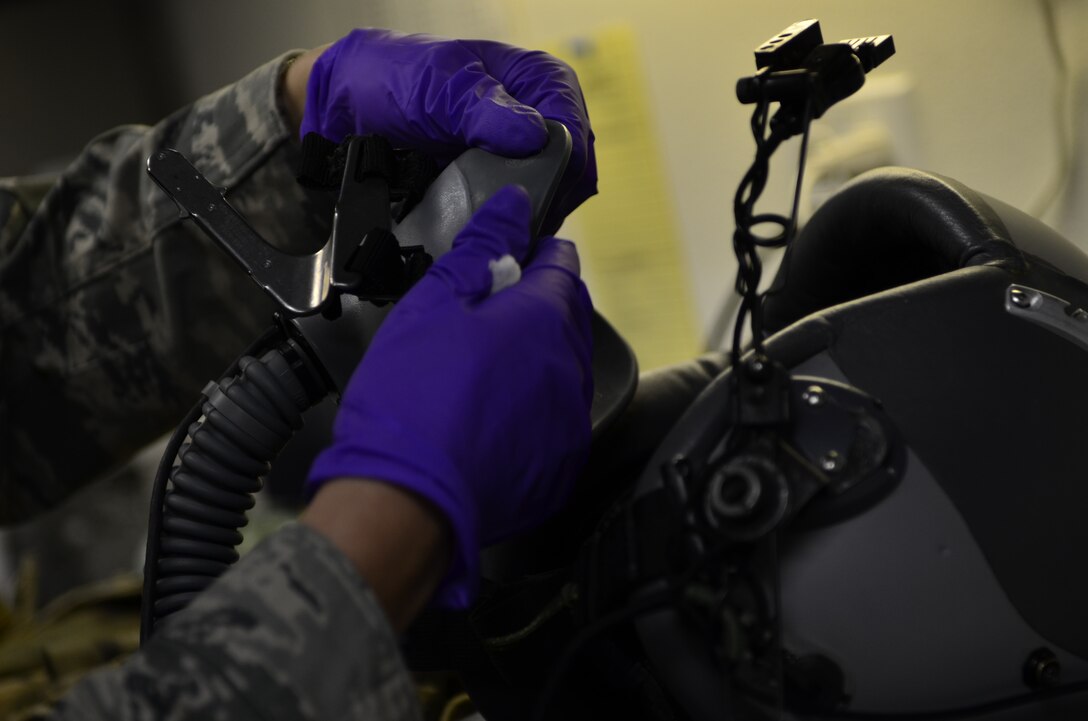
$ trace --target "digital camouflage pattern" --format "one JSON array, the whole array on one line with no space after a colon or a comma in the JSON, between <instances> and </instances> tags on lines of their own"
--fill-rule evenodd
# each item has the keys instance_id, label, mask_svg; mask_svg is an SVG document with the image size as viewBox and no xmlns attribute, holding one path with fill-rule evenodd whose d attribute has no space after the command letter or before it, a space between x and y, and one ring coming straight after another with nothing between
<instances>
[{"instance_id":1,"label":"digital camouflage pattern","mask_svg":"<svg viewBox=\"0 0 1088 721\"><path fill-rule=\"evenodd\" d=\"M160 148L175 147L190 159L267 240L289 252L309 252L325 242L331 220L333 198L303 190L293 179L298 147L277 106L277 84L286 56L261 67L242 80L188 106L153 127L126 126L97 137L51 186L41 180L0 180L0 523L19 521L55 504L175 425L209 379L217 379L229 363L271 323L272 304L254 282L190 222L181 220L175 204L146 176L146 158Z\"/></svg>"},{"instance_id":2,"label":"digital camouflage pattern","mask_svg":"<svg viewBox=\"0 0 1088 721\"><path fill-rule=\"evenodd\" d=\"M51 718L92 720L281 719L364 719L386 721L421 718L418 692L403 664L394 634L376 601L351 564L318 533L302 525L289 525L261 543L187 608L159 627L153 640L121 667L96 673L78 684L62 701Z\"/></svg>"},{"instance_id":3,"label":"digital camouflage pattern","mask_svg":"<svg viewBox=\"0 0 1088 721\"><path fill-rule=\"evenodd\" d=\"M151 127L123 127L98 137L58 179L0 180L0 523L21 521L61 500L175 425L207 380L214 378L270 323L272 306L257 286L187 220L145 173L145 159L159 148L174 147L189 158L266 239L288 252L310 252L328 237L332 199L303 190L293 180L297 148L277 106L277 85L286 55ZM263 542L183 612L161 626L153 641L124 664L81 681L54 712L59 719L414 719L420 716L418 696L399 656L396 639L376 601L350 563L317 532L292 525Z\"/></svg>"}]
</instances>

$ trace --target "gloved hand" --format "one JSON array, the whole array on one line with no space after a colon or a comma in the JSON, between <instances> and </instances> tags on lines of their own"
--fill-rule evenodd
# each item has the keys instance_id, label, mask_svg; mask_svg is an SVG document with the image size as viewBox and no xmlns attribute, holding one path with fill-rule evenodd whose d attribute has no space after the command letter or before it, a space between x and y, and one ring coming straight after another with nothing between
<instances>
[{"instance_id":1,"label":"gloved hand","mask_svg":"<svg viewBox=\"0 0 1088 721\"><path fill-rule=\"evenodd\" d=\"M379 330L342 397L332 445L318 457L308 478L311 492L328 480L347 476L385 481L413 492L434 504L448 518L455 546L449 574L435 598L442 606L464 608L471 602L477 581L480 547L540 523L560 508L587 456L590 438L591 370L591 302L579 275L579 263L573 244L550 237L541 239L534 257L518 276L518 265L529 248L530 201L523 189L510 185L482 206L459 235L451 248L394 308Z\"/></svg>"},{"instance_id":2,"label":"gloved hand","mask_svg":"<svg viewBox=\"0 0 1088 721\"><path fill-rule=\"evenodd\" d=\"M571 158L543 227L546 233L554 232L569 213L596 192L597 176L592 133L581 89L572 68L556 58L540 51L530 51L487 40L453 40L425 35L405 35L386 30L360 28L335 43L316 60L310 75L300 133L316 132L338 143L347 134L377 133L386 137L396 146L411 147L433 155L441 162L451 160L469 147L479 147L504 156L523 157L540 151L548 138L543 118L558 120L569 129L574 143Z\"/></svg>"}]
</instances>

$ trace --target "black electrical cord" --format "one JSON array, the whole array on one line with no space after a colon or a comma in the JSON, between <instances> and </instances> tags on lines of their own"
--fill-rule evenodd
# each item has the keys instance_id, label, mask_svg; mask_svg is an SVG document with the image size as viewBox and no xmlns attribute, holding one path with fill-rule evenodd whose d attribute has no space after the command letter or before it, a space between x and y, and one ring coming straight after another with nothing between
<instances>
[{"instance_id":1,"label":"black electrical cord","mask_svg":"<svg viewBox=\"0 0 1088 721\"><path fill-rule=\"evenodd\" d=\"M771 213L755 213L755 206L765 188L769 174L771 156L784 141L795 134L790 123L776 123L770 117L770 100L764 96L757 102L750 123L756 146L755 159L739 185L734 198L734 214L736 226L733 236L733 247L738 263L735 288L741 299L733 330L731 362L735 367L741 358L744 323L750 320L753 348L758 353L762 353L764 336L761 294L759 288L762 277L762 264L758 249L787 247L797 232L797 220L812 113L811 95L806 100L801 119L802 142L791 210L789 216ZM777 231L768 236L759 236L754 229L761 226L777 226Z\"/></svg>"},{"instance_id":2,"label":"black electrical cord","mask_svg":"<svg viewBox=\"0 0 1088 721\"><path fill-rule=\"evenodd\" d=\"M561 685L568 674L574 661L588 643L623 624L631 622L647 614L667 608L678 608L687 604L685 593L699 576L722 561L735 544L729 538L719 537L694 560L689 567L668 579L664 587L649 592L603 615L579 631L564 648L547 678L530 717L531 721L545 721L549 710L553 707ZM778 589L776 578L773 593L774 601L764 598L761 605L765 607L774 606L772 612L775 618L779 612L777 605ZM692 516L686 512L681 514L685 531L692 529L688 521ZM777 557L777 538L772 535L773 553ZM564 589L563 594L575 594L577 589ZM759 590L760 584L751 582L751 588Z\"/></svg>"},{"instance_id":3,"label":"black electrical cord","mask_svg":"<svg viewBox=\"0 0 1088 721\"><path fill-rule=\"evenodd\" d=\"M653 593L603 616L580 631L567 645L555 664L543 687L531 717L531 721L545 721L548 712L554 703L556 695L574 660L587 643L597 638L602 634L624 623L632 621L641 616L676 603L676 594L674 588L670 587L659 592Z\"/></svg>"},{"instance_id":4,"label":"black electrical cord","mask_svg":"<svg viewBox=\"0 0 1088 721\"><path fill-rule=\"evenodd\" d=\"M161 541L163 506L169 476L179 449L188 434L189 427L200 418L203 400L195 404L174 431L165 449L157 470L151 494L149 520L145 550L144 571L141 608L140 641L141 645L147 641L150 636L154 619L153 608L154 590L157 579L158 560L161 549Z\"/></svg>"}]
</instances>

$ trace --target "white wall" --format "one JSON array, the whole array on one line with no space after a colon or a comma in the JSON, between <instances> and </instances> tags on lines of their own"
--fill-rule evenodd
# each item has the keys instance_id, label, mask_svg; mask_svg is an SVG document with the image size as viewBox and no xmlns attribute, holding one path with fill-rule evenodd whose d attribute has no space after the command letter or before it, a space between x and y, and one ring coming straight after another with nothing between
<instances>
[{"instance_id":1,"label":"white wall","mask_svg":"<svg viewBox=\"0 0 1088 721\"><path fill-rule=\"evenodd\" d=\"M819 16L826 40L885 33L894 33L898 54L873 74L904 73L914 81L913 115L918 157L906 159L913 165L951 176L1025 210L1038 205L1039 192L1056 172L1057 163L1052 101L1056 74L1045 35L1041 3L1018 0L915 0L909 3L868 2L856 0L749 2L649 2L625 0L553 0L547 3L528 2L518 31L533 39L579 32L581 28L621 20L634 24L643 41L645 64L682 225L701 321L706 328L733 272L727 241L732 228L728 200L751 158L752 144L747 128L748 109L738 105L732 92L735 78L753 70L752 48L795 20ZM1067 50L1078 70L1085 66L1083 39L1088 36L1083 4L1057 3ZM776 184L768 195L770 210L785 210L790 167L780 166ZM1069 233L1088 240L1083 221ZM825 119L834 121L834 108Z\"/></svg>"}]
</instances>

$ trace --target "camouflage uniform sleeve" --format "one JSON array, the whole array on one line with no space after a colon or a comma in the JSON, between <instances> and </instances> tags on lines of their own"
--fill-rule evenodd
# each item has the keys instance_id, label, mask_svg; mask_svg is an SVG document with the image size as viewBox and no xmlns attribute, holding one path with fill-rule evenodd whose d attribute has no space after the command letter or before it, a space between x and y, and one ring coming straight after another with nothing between
<instances>
[{"instance_id":1,"label":"camouflage uniform sleeve","mask_svg":"<svg viewBox=\"0 0 1088 721\"><path fill-rule=\"evenodd\" d=\"M181 220L175 204L146 176L146 158L158 149L172 146L187 155L266 239L287 252L310 252L326 240L333 199L301 189L292 178L299 148L280 113L277 95L280 74L288 54L153 126L124 126L96 138L57 180L31 216L29 210L38 200L25 184L0 180L0 260L0 522L18 521L52 505L171 428L197 399L204 382L219 376L233 358L270 324L272 306L257 286L189 222Z\"/></svg>"},{"instance_id":2,"label":"camouflage uniform sleeve","mask_svg":"<svg viewBox=\"0 0 1088 721\"><path fill-rule=\"evenodd\" d=\"M360 719L387 721L422 717L415 687L403 664L393 631L373 596L346 558L318 533L302 525L290 525L263 542L158 632L152 641L120 667L95 674L81 682L65 698L54 714L60 720L199 719Z\"/></svg>"}]
</instances>

